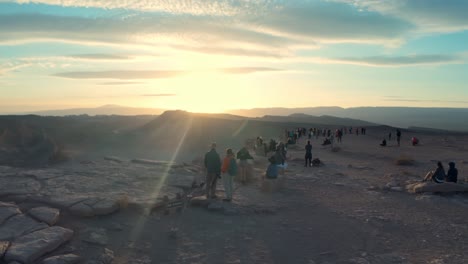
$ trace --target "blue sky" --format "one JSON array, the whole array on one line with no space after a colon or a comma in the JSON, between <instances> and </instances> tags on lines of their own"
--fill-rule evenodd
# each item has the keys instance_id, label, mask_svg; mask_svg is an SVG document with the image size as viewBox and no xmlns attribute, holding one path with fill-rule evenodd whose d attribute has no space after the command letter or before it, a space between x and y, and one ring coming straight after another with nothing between
<instances>
[{"instance_id":1,"label":"blue sky","mask_svg":"<svg viewBox=\"0 0 468 264\"><path fill-rule=\"evenodd\" d=\"M377 106L468 107L468 15L468 0L316 0L298 1L262 0L257 1L239 0L186 1L182 0L100 1L57 0L19 1L0 0L0 113L81 107L94 107L107 104L212 112L254 107Z\"/></svg>"}]
</instances>

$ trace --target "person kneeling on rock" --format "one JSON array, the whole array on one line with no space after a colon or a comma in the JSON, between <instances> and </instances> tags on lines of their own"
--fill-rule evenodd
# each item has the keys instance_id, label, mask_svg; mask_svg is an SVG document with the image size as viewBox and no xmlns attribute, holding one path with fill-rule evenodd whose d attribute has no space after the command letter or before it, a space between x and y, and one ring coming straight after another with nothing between
<instances>
[{"instance_id":1,"label":"person kneeling on rock","mask_svg":"<svg viewBox=\"0 0 468 264\"><path fill-rule=\"evenodd\" d=\"M426 181L431 180L435 182L436 183L443 183L446 176L445 171L441 162L437 162L437 169L434 171L432 171L428 172L423 181L425 182Z\"/></svg>"}]
</instances>

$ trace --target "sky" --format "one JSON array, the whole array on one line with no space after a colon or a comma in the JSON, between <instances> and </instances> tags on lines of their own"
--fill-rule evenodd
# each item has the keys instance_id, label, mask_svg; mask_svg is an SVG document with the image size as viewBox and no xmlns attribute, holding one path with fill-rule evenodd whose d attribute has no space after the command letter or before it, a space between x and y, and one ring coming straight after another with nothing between
<instances>
[{"instance_id":1,"label":"sky","mask_svg":"<svg viewBox=\"0 0 468 264\"><path fill-rule=\"evenodd\" d=\"M468 1L460 0L203 0L196 1L174 0L0 0L0 113L13 113L43 110L91 107L111 104L147 108L180 109L197 112L220 112L232 109L264 107L367 106L468 107Z\"/></svg>"}]
</instances>

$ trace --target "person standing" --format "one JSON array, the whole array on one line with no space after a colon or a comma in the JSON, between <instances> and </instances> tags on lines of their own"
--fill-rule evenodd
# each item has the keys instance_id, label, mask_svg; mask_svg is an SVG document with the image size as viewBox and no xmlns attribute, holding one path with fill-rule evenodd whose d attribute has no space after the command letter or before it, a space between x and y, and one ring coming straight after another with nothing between
<instances>
[{"instance_id":1,"label":"person standing","mask_svg":"<svg viewBox=\"0 0 468 264\"><path fill-rule=\"evenodd\" d=\"M236 160L234 156L233 150L229 148L229 149L226 150L226 155L223 161L221 172L223 173L222 178L223 178L223 182L226 198L223 200L229 202L232 200L233 192L233 180L237 173L237 164Z\"/></svg>"},{"instance_id":2,"label":"person standing","mask_svg":"<svg viewBox=\"0 0 468 264\"><path fill-rule=\"evenodd\" d=\"M220 177L221 169L221 160L219 155L216 150L216 143L211 143L211 150L205 154L204 163L207 172L206 177L206 197L209 199L216 199L216 185L218 177Z\"/></svg>"},{"instance_id":3,"label":"person standing","mask_svg":"<svg viewBox=\"0 0 468 264\"><path fill-rule=\"evenodd\" d=\"M250 154L247 148L245 146L237 152L237 159L239 159L239 164L241 176L241 182L244 184L246 184L247 180L247 176L248 160L253 158Z\"/></svg>"},{"instance_id":4,"label":"person standing","mask_svg":"<svg viewBox=\"0 0 468 264\"><path fill-rule=\"evenodd\" d=\"M305 167L309 166L310 168L312 165L312 146L309 139L309 142L308 140L307 145L305 147L306 152L305 155Z\"/></svg>"},{"instance_id":5,"label":"person standing","mask_svg":"<svg viewBox=\"0 0 468 264\"><path fill-rule=\"evenodd\" d=\"M401 131L398 129L397 129L396 133L397 139L397 143L399 147L400 145L401 135Z\"/></svg>"}]
</instances>

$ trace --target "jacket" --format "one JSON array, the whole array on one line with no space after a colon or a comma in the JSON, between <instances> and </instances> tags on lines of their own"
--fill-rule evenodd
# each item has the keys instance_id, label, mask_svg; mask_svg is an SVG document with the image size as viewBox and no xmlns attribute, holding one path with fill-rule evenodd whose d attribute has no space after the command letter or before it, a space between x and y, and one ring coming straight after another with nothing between
<instances>
[{"instance_id":1,"label":"jacket","mask_svg":"<svg viewBox=\"0 0 468 264\"><path fill-rule=\"evenodd\" d=\"M221 170L221 159L219 155L214 148L212 150L208 152L205 154L204 163L206 170L207 168L207 173L214 173L218 175L220 174Z\"/></svg>"}]
</instances>

